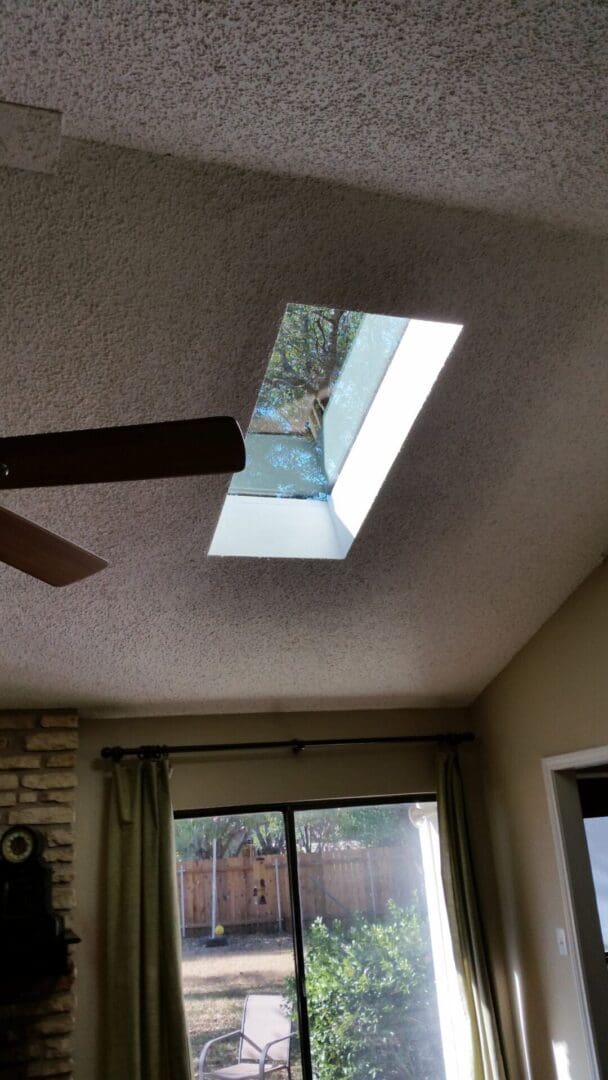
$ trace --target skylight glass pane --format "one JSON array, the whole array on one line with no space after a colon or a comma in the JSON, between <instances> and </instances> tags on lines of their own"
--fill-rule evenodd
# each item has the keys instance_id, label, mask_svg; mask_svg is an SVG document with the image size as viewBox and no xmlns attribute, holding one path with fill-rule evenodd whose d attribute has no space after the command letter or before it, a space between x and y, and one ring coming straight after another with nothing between
<instances>
[{"instance_id":1,"label":"skylight glass pane","mask_svg":"<svg viewBox=\"0 0 608 1080\"><path fill-rule=\"evenodd\" d=\"M280 432L301 435L310 431L310 411L315 397L324 402L340 372L365 314L336 308L295 304L286 306L248 431L269 434Z\"/></svg>"},{"instance_id":2,"label":"skylight glass pane","mask_svg":"<svg viewBox=\"0 0 608 1080\"><path fill-rule=\"evenodd\" d=\"M325 470L329 483L333 486L360 429L408 324L409 319L365 314L362 319L343 366L336 380L323 417L323 449Z\"/></svg>"},{"instance_id":3,"label":"skylight glass pane","mask_svg":"<svg viewBox=\"0 0 608 1080\"><path fill-rule=\"evenodd\" d=\"M286 307L246 436L247 468L233 478L209 553L213 555L238 555L306 558L344 558L368 513L408 433L461 330L461 326L342 309L292 303Z\"/></svg>"},{"instance_id":4,"label":"skylight glass pane","mask_svg":"<svg viewBox=\"0 0 608 1080\"><path fill-rule=\"evenodd\" d=\"M395 318L342 309L289 303L286 308L246 437L247 465L243 472L236 474L230 486L230 494L274 497L326 499L351 448L408 323L407 318Z\"/></svg>"}]
</instances>

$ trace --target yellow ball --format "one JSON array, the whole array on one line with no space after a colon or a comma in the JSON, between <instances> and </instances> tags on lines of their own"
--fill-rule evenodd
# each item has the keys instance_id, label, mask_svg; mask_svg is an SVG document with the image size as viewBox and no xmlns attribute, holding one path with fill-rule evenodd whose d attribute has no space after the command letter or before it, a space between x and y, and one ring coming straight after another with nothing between
<instances>
[{"instance_id":1,"label":"yellow ball","mask_svg":"<svg viewBox=\"0 0 608 1080\"><path fill-rule=\"evenodd\" d=\"M224 928L221 924L217 924L215 928L215 936L220 936L224 935Z\"/></svg>"}]
</instances>

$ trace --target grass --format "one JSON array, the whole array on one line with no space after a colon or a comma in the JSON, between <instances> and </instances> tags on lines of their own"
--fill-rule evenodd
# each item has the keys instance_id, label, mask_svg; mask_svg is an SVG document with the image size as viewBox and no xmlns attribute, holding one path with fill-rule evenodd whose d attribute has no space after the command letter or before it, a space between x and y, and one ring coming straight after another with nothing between
<instances>
[{"instance_id":1,"label":"grass","mask_svg":"<svg viewBox=\"0 0 608 1080\"><path fill-rule=\"evenodd\" d=\"M241 935L229 937L227 947L206 949L204 938L186 938L183 944L182 957L182 973L187 1022L193 1054L194 1073L197 1077L198 1059L202 1048L209 1039L240 1028L243 1006L246 994L250 992L271 993L285 993L285 979L293 973L293 954L291 940L288 936ZM239 1042L235 1038L217 1048L211 1062L215 1066L235 1062ZM292 1080L302 1080L297 1043L295 1039L292 1043Z\"/></svg>"}]
</instances>

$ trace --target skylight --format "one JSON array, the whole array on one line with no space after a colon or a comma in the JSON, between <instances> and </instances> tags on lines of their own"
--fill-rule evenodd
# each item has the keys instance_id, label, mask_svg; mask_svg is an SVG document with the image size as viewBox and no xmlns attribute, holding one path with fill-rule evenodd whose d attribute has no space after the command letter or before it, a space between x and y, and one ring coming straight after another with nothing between
<instances>
[{"instance_id":1,"label":"skylight","mask_svg":"<svg viewBox=\"0 0 608 1080\"><path fill-rule=\"evenodd\" d=\"M346 556L461 330L461 326L317 306L287 304L246 437L247 467L232 480L209 552L213 555L341 559Z\"/></svg>"}]
</instances>

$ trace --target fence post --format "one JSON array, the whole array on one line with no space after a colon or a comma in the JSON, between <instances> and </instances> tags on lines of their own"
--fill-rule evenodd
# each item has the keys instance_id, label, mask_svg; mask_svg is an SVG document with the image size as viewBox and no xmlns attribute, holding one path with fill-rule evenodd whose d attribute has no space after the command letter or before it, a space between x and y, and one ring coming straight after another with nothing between
<instances>
[{"instance_id":1,"label":"fence post","mask_svg":"<svg viewBox=\"0 0 608 1080\"><path fill-rule=\"evenodd\" d=\"M180 861L178 869L179 881L179 892L180 914L180 927L182 940L186 936L185 915L184 875L184 867L182 862Z\"/></svg>"},{"instance_id":2,"label":"fence post","mask_svg":"<svg viewBox=\"0 0 608 1080\"><path fill-rule=\"evenodd\" d=\"M217 840L215 837L212 842L212 883L211 906L211 938L214 939L216 935L215 929L217 924Z\"/></svg>"},{"instance_id":3,"label":"fence post","mask_svg":"<svg viewBox=\"0 0 608 1080\"><path fill-rule=\"evenodd\" d=\"M370 848L366 848L367 864L371 898L372 912L375 919L377 915L377 911L374 876L373 872L371 852Z\"/></svg>"},{"instance_id":4,"label":"fence post","mask_svg":"<svg viewBox=\"0 0 608 1080\"><path fill-rule=\"evenodd\" d=\"M278 860L276 857L274 860L275 880L277 900L277 910L278 932L282 933L283 928L282 909Z\"/></svg>"}]
</instances>

